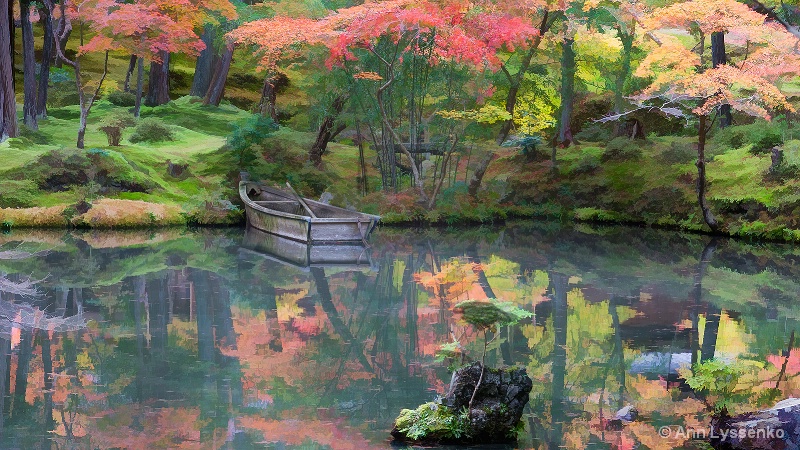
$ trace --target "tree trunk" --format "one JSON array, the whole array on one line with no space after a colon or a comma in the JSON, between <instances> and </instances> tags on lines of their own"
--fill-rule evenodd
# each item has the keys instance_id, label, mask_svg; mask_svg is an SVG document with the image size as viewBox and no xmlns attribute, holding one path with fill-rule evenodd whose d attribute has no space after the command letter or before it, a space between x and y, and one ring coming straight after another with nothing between
<instances>
[{"instance_id":1,"label":"tree trunk","mask_svg":"<svg viewBox=\"0 0 800 450\"><path fill-rule=\"evenodd\" d=\"M165 104L170 101L169 92L169 77L168 73L169 69L170 53L165 51L160 51L159 54L160 61L152 61L150 68L150 75L147 95L145 101L145 105L151 107Z\"/></svg>"},{"instance_id":2,"label":"tree trunk","mask_svg":"<svg viewBox=\"0 0 800 450\"><path fill-rule=\"evenodd\" d=\"M634 37L633 33L627 33L620 27L617 32L618 37L622 43L621 62L620 70L616 77L615 83L614 100L614 114L622 114L626 106L624 97L625 85L629 79L631 70L632 48ZM620 126L619 120L614 123L614 136L622 136L621 130L625 127Z\"/></svg>"},{"instance_id":3,"label":"tree trunk","mask_svg":"<svg viewBox=\"0 0 800 450\"><path fill-rule=\"evenodd\" d=\"M469 195L473 198L477 198L477 194L481 184L484 175L495 155L495 152L490 151L479 164L470 180L468 187L468 191Z\"/></svg>"},{"instance_id":4,"label":"tree trunk","mask_svg":"<svg viewBox=\"0 0 800 450\"><path fill-rule=\"evenodd\" d=\"M208 91L212 76L212 66L214 58L214 50L213 45L215 34L215 30L213 26L209 25L205 25L201 40L205 44L205 48L200 53L197 59L193 81L190 91L190 95L198 97L203 97Z\"/></svg>"},{"instance_id":5,"label":"tree trunk","mask_svg":"<svg viewBox=\"0 0 800 450\"><path fill-rule=\"evenodd\" d=\"M561 85L561 110L559 123L558 144L563 147L567 147L573 143L574 139L571 128L571 119L575 92L574 91L574 86L576 70L576 55L574 49L574 39L570 38L565 38L562 44Z\"/></svg>"},{"instance_id":6,"label":"tree trunk","mask_svg":"<svg viewBox=\"0 0 800 450\"><path fill-rule=\"evenodd\" d=\"M20 334L21 339L17 351L18 358L17 363L12 411L12 416L16 418L21 417L27 407L26 396L28 385L28 378L33 350L33 343L34 333L30 330L22 330Z\"/></svg>"},{"instance_id":7,"label":"tree trunk","mask_svg":"<svg viewBox=\"0 0 800 450\"><path fill-rule=\"evenodd\" d=\"M54 47L55 43L52 30L52 20L49 9L41 6L38 10L43 29L43 38L42 55L39 73L36 106L36 117L47 118L47 103L49 83L50 67L54 54Z\"/></svg>"},{"instance_id":8,"label":"tree trunk","mask_svg":"<svg viewBox=\"0 0 800 450\"><path fill-rule=\"evenodd\" d=\"M136 99L134 109L134 117L138 118L140 117L140 113L143 94L144 72L144 61L143 57L139 57L137 63L137 78Z\"/></svg>"},{"instance_id":9,"label":"tree trunk","mask_svg":"<svg viewBox=\"0 0 800 450\"><path fill-rule=\"evenodd\" d=\"M125 79L123 86L123 92L130 92L130 80L133 73L136 68L136 65L138 60L137 56L132 54L130 57L128 69L127 68Z\"/></svg>"},{"instance_id":10,"label":"tree trunk","mask_svg":"<svg viewBox=\"0 0 800 450\"><path fill-rule=\"evenodd\" d=\"M225 49L218 69L214 75L203 103L206 105L210 105L219 106L223 96L228 75L232 61L234 47L232 43L228 43Z\"/></svg>"},{"instance_id":11,"label":"tree trunk","mask_svg":"<svg viewBox=\"0 0 800 450\"><path fill-rule=\"evenodd\" d=\"M12 35L13 25L10 21L9 16L6 12L10 6L10 0L0 0L0 142L10 137L16 137L18 134L16 111L16 105L13 76L12 49Z\"/></svg>"},{"instance_id":12,"label":"tree trunk","mask_svg":"<svg viewBox=\"0 0 800 450\"><path fill-rule=\"evenodd\" d=\"M61 2L60 7L61 11L61 15L58 21L58 24L56 28L56 34L58 38L53 37L58 41L54 43L61 50L56 52L55 59L55 66L59 68L63 67L63 59L61 56L65 55L68 41L72 31L71 26L67 27L67 21L65 20L66 8L64 2Z\"/></svg>"},{"instance_id":13,"label":"tree trunk","mask_svg":"<svg viewBox=\"0 0 800 450\"><path fill-rule=\"evenodd\" d=\"M316 168L322 168L322 157L326 150L328 143L334 139L338 134L346 128L346 124L341 124L335 128L334 127L337 119L344 107L348 96L343 94L336 97L332 103L330 113L325 116L319 128L316 139L309 151L309 160Z\"/></svg>"},{"instance_id":14,"label":"tree trunk","mask_svg":"<svg viewBox=\"0 0 800 450\"><path fill-rule=\"evenodd\" d=\"M29 0L19 0L21 15L22 43L23 51L23 91L24 95L23 114L24 125L31 130L38 130L38 124L36 110L36 93L37 89L36 74L35 47L33 32L33 27L30 21L30 4Z\"/></svg>"},{"instance_id":15,"label":"tree trunk","mask_svg":"<svg viewBox=\"0 0 800 450\"><path fill-rule=\"evenodd\" d=\"M725 36L724 32L714 32L711 36L712 66L713 68L717 68L718 66L727 64L727 57L725 43ZM719 111L720 127L724 128L732 124L732 119L731 106L727 104L719 106Z\"/></svg>"},{"instance_id":16,"label":"tree trunk","mask_svg":"<svg viewBox=\"0 0 800 450\"><path fill-rule=\"evenodd\" d=\"M533 57L541 42L543 36L547 31L551 25L548 21L549 16L549 12L545 10L539 29L539 33L531 44L527 52L521 62L518 72L512 77L505 66L501 67L504 73L507 77L510 83L509 91L506 100L506 111L511 115L510 119L504 122L497 139L497 144L500 145L507 139L510 132L513 127L513 118L520 88L523 79L530 66Z\"/></svg>"},{"instance_id":17,"label":"tree trunk","mask_svg":"<svg viewBox=\"0 0 800 450\"><path fill-rule=\"evenodd\" d=\"M270 74L265 77L259 108L259 111L262 116L273 118L271 119L277 123L277 111L276 107L277 95L277 90L274 82L275 76Z\"/></svg>"},{"instance_id":18,"label":"tree trunk","mask_svg":"<svg viewBox=\"0 0 800 450\"><path fill-rule=\"evenodd\" d=\"M706 125L707 119L706 115L701 115L699 121L698 152L698 156L696 164L698 170L697 189L699 205L701 209L704 221L710 227L712 231L717 231L719 227L718 223L710 209L706 199L706 174L705 151L706 137L708 129Z\"/></svg>"}]
</instances>

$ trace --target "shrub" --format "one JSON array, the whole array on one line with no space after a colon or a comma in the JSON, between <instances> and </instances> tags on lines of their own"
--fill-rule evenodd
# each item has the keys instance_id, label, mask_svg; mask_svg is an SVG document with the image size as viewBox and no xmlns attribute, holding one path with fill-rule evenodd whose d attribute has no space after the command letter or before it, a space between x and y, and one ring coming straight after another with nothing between
<instances>
[{"instance_id":1,"label":"shrub","mask_svg":"<svg viewBox=\"0 0 800 450\"><path fill-rule=\"evenodd\" d=\"M33 206L35 203L37 192L37 186L32 180L0 180L0 207L8 207L19 208Z\"/></svg>"},{"instance_id":2,"label":"shrub","mask_svg":"<svg viewBox=\"0 0 800 450\"><path fill-rule=\"evenodd\" d=\"M136 102L136 95L130 92L122 91L117 90L107 95L107 100L114 105L121 107L134 107Z\"/></svg>"},{"instance_id":3,"label":"shrub","mask_svg":"<svg viewBox=\"0 0 800 450\"><path fill-rule=\"evenodd\" d=\"M174 140L174 134L168 126L162 124L160 120L152 118L147 118L140 121L129 140L133 143L144 142L158 142Z\"/></svg>"},{"instance_id":4,"label":"shrub","mask_svg":"<svg viewBox=\"0 0 800 450\"><path fill-rule=\"evenodd\" d=\"M642 141L635 141L623 136L615 138L608 143L600 160L604 162L611 161L622 161L642 158L642 151L640 147Z\"/></svg>"},{"instance_id":5,"label":"shrub","mask_svg":"<svg viewBox=\"0 0 800 450\"><path fill-rule=\"evenodd\" d=\"M713 139L713 143L725 149L737 149L752 143L750 151L753 154L768 153L772 147L783 145L784 141L779 123L759 121L752 124L728 127L718 133Z\"/></svg>"},{"instance_id":6,"label":"shrub","mask_svg":"<svg viewBox=\"0 0 800 450\"><path fill-rule=\"evenodd\" d=\"M106 134L109 146L119 146L122 135L122 130L135 125L137 120L129 113L117 112L106 117L101 124L100 130Z\"/></svg>"},{"instance_id":7,"label":"shrub","mask_svg":"<svg viewBox=\"0 0 800 450\"><path fill-rule=\"evenodd\" d=\"M49 80L52 85L48 90L47 101L47 106L55 108L79 104L79 99L73 71L65 67L63 68L51 67Z\"/></svg>"},{"instance_id":8,"label":"shrub","mask_svg":"<svg viewBox=\"0 0 800 450\"><path fill-rule=\"evenodd\" d=\"M783 145L784 141L782 134L775 130L767 130L767 132L760 137L753 145L750 150L750 153L757 154L769 153L773 147L779 146Z\"/></svg>"},{"instance_id":9,"label":"shrub","mask_svg":"<svg viewBox=\"0 0 800 450\"><path fill-rule=\"evenodd\" d=\"M228 138L227 143L234 155L237 163L237 168L243 169L252 165L256 161L258 156L256 151L278 128L271 118L267 118L260 115L253 115L234 126L234 130Z\"/></svg>"},{"instance_id":10,"label":"shrub","mask_svg":"<svg viewBox=\"0 0 800 450\"><path fill-rule=\"evenodd\" d=\"M694 161L697 157L697 153L694 143L676 142L676 141L671 142L669 147L660 154L659 159L666 164L686 164Z\"/></svg>"},{"instance_id":11,"label":"shrub","mask_svg":"<svg viewBox=\"0 0 800 450\"><path fill-rule=\"evenodd\" d=\"M611 138L612 131L608 124L594 123L590 123L579 132L574 135L575 139L579 141L594 142L608 142Z\"/></svg>"}]
</instances>

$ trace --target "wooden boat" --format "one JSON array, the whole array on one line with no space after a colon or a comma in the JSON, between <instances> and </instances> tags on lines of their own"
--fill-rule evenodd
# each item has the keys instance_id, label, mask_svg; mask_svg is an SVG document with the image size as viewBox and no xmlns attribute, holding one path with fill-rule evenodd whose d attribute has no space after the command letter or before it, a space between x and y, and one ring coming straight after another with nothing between
<instances>
[{"instance_id":1,"label":"wooden boat","mask_svg":"<svg viewBox=\"0 0 800 450\"><path fill-rule=\"evenodd\" d=\"M288 183L289 193L251 181L242 181L239 185L239 194L245 206L247 221L250 226L269 233L302 242L364 242L380 220L380 216L351 211L301 197L297 195Z\"/></svg>"},{"instance_id":2,"label":"wooden boat","mask_svg":"<svg viewBox=\"0 0 800 450\"><path fill-rule=\"evenodd\" d=\"M371 251L361 242L337 243L305 243L268 233L248 226L245 233L240 251L245 251L267 259L290 265L305 271L312 267L329 267L347 270L352 269L357 270L372 269Z\"/></svg>"}]
</instances>

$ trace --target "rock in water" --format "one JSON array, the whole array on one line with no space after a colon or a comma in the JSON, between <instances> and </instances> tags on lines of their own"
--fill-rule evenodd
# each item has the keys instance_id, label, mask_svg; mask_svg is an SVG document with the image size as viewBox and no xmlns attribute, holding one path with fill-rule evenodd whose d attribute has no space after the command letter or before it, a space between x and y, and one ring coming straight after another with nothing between
<instances>
[{"instance_id":1,"label":"rock in water","mask_svg":"<svg viewBox=\"0 0 800 450\"><path fill-rule=\"evenodd\" d=\"M775 450L800 448L800 398L789 398L778 403L771 409L728 417L723 417L712 420L712 429L708 436L713 447L719 449Z\"/></svg>"},{"instance_id":2,"label":"rock in water","mask_svg":"<svg viewBox=\"0 0 800 450\"><path fill-rule=\"evenodd\" d=\"M470 412L466 411L478 380L481 375L481 364L477 362L458 370L453 374L450 385L450 390L440 404L425 404L415 411L403 410L397 420L392 434L397 440L430 443L446 443L463 444L512 442L516 440L516 427L520 421L524 406L528 403L532 382L524 368L495 369L486 367L483 374L483 379L476 394Z\"/></svg>"}]
</instances>

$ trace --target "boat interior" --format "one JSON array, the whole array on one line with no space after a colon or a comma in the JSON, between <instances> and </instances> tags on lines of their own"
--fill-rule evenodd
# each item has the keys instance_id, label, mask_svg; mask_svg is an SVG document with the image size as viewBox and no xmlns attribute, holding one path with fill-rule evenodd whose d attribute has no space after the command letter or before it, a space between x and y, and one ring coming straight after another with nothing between
<instances>
[{"instance_id":1,"label":"boat interior","mask_svg":"<svg viewBox=\"0 0 800 450\"><path fill-rule=\"evenodd\" d=\"M291 194L286 193L272 189L262 188L251 186L247 192L249 198L257 205L270 209L286 213L304 216L308 216L308 214L303 206L298 200L292 198ZM367 217L367 215L353 211L349 211L344 209L305 199L308 206L318 218L346 218Z\"/></svg>"}]
</instances>

